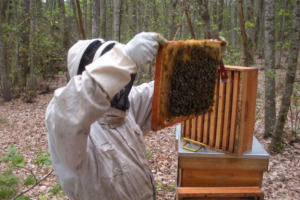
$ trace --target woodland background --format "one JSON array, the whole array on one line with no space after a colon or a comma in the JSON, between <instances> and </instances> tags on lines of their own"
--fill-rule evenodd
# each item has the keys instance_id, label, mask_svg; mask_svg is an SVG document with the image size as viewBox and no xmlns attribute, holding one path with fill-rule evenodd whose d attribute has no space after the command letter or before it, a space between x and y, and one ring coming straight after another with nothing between
<instances>
[{"instance_id":1,"label":"woodland background","mask_svg":"<svg viewBox=\"0 0 300 200\"><path fill-rule=\"evenodd\" d=\"M0 199L66 199L53 173L49 156L44 121L45 110L56 88L66 85L69 79L66 66L67 51L77 40L101 37L107 40L114 40L126 43L136 34L142 31L152 31L160 33L169 40L208 39L210 30L218 29L220 36L224 36L228 42L228 55L223 62L228 65L255 66L260 67L257 100L255 135L271 154L269 171L264 176L263 189L267 199L299 199L300 183L300 148L299 144L300 120L300 79L298 62L300 23L300 0L153 0L0 0L0 73L1 77L0 110ZM177 164L174 142L175 131L173 127L157 133L151 133L145 138L149 161L157 183L158 199L174 199ZM151 80L156 66L149 64L139 69L136 84Z\"/></svg>"}]
</instances>

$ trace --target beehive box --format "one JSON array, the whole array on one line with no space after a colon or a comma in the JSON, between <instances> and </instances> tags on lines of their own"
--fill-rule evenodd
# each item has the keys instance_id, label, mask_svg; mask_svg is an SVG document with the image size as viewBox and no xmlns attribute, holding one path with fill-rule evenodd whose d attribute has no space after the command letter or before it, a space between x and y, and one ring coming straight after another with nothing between
<instances>
[{"instance_id":1,"label":"beehive box","mask_svg":"<svg viewBox=\"0 0 300 200\"><path fill-rule=\"evenodd\" d=\"M187 41L170 41L168 45L160 48L156 60L155 82L152 109L151 130L156 131L168 126L170 126L211 110L214 104L213 100L215 83L217 80L218 75L217 71L221 58L221 41L197 40L189 40Z\"/></svg>"},{"instance_id":2,"label":"beehive box","mask_svg":"<svg viewBox=\"0 0 300 200\"><path fill-rule=\"evenodd\" d=\"M229 78L229 82L225 83L216 82L214 97L214 105L209 113L208 111L207 113L182 122L182 134L181 138L187 138L207 145L206 148L225 153L236 155L240 155L251 150L255 119L256 97L257 88L258 68L254 67L225 66L226 72Z\"/></svg>"}]
</instances>

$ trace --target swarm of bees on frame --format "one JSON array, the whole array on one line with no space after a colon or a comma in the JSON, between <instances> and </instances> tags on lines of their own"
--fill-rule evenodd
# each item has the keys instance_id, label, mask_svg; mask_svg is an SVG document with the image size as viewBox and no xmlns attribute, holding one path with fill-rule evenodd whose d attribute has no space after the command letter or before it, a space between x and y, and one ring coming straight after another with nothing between
<instances>
[{"instance_id":1,"label":"swarm of bees on frame","mask_svg":"<svg viewBox=\"0 0 300 200\"><path fill-rule=\"evenodd\" d=\"M170 106L171 112L173 117L186 116L192 114L199 115L204 113L210 110L214 103L213 98L217 75L217 67L219 66L219 62L211 57L207 52L207 48L214 48L208 46L190 45L188 46L183 46L179 47L177 53L173 53L173 49L171 47L169 50L169 54L174 54L173 74L171 78L171 87L172 89L169 94L170 96ZM187 48L190 53L190 59L184 58Z\"/></svg>"}]
</instances>

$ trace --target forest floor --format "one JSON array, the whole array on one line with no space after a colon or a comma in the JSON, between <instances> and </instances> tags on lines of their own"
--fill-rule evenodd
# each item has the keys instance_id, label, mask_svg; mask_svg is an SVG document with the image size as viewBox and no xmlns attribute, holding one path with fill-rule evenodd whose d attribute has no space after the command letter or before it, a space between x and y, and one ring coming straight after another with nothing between
<instances>
[{"instance_id":1,"label":"forest floor","mask_svg":"<svg viewBox=\"0 0 300 200\"><path fill-rule=\"evenodd\" d=\"M10 102L0 102L0 157L5 156L9 146L14 145L18 148L20 154L24 155L26 167L36 174L38 174L38 179L41 179L51 172L52 167L48 168L33 164L36 153L43 151L48 152L47 136L44 121L45 111L54 93L38 95L33 103L24 103L19 99L15 99ZM267 200L287 200L300 199L300 142L290 142L289 136L291 120L289 116L285 132L285 146L281 152L270 156L269 170L264 173L263 180L262 189ZM147 152L151 169L157 185L157 199L174 199L176 186L177 172L177 152L175 148L175 127L171 127L157 132L152 132L145 137ZM271 139L263 139L264 125L264 71L259 71L259 79L257 97L257 104L255 130L254 134L266 149ZM61 192L53 196L49 191L58 183L53 172L46 179L25 194L33 200L44 199L69 199ZM56 88L66 84L61 75L57 75L52 87ZM20 177L24 177L29 172L23 168L14 169L14 173ZM277 71L278 76L276 81L284 80L286 70L281 69ZM5 165L2 161L0 164L0 172L5 169ZM280 105L280 96L277 99L277 109ZM282 85L278 84L276 89L283 90ZM24 187L19 190L23 191L30 187ZM258 68L261 65L257 64Z\"/></svg>"}]
</instances>

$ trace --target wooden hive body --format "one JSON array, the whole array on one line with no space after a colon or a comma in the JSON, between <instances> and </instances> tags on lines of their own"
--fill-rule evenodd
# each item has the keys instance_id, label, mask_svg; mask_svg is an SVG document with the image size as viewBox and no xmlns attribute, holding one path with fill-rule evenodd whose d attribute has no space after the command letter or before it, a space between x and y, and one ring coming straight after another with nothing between
<instances>
[{"instance_id":1,"label":"wooden hive body","mask_svg":"<svg viewBox=\"0 0 300 200\"><path fill-rule=\"evenodd\" d=\"M187 67L193 66L192 70L196 69L194 74L198 75L202 73L204 79L195 79L195 83L199 82L199 86L194 84L194 89L186 89L193 94L194 90L203 87L202 85L206 84L204 80L205 78L210 80L210 83L215 81L216 76L217 78L217 66L219 65L221 58L221 42L217 41L201 40L190 40L186 41L170 41L168 45L160 48L156 60L155 82L152 109L151 130L156 131L168 126L170 126L205 112L211 108L213 104L214 83L207 89L207 92L211 98L206 98L208 103L200 109L193 108L203 104L194 104L197 100L207 101L203 98L198 98L191 101L190 98L184 95L176 95L183 98L175 99L185 103L191 103L190 107L196 111L186 114L174 114L174 105L176 105L172 96L176 91L174 88L174 80L180 84L184 85L187 78L183 79L186 73L180 73L175 70L182 69L188 65ZM203 70L208 70L208 78L204 76L205 74ZM177 63L183 64L181 66Z\"/></svg>"},{"instance_id":2,"label":"wooden hive body","mask_svg":"<svg viewBox=\"0 0 300 200\"><path fill-rule=\"evenodd\" d=\"M229 79L228 83L220 83L219 78L216 84L214 98L215 103L212 109L212 111L207 113L182 122L182 138L187 138L207 145L207 148L218 151L235 155L240 155L251 150L253 137L255 119L256 97L257 87L258 69L253 67L224 66Z\"/></svg>"}]
</instances>

